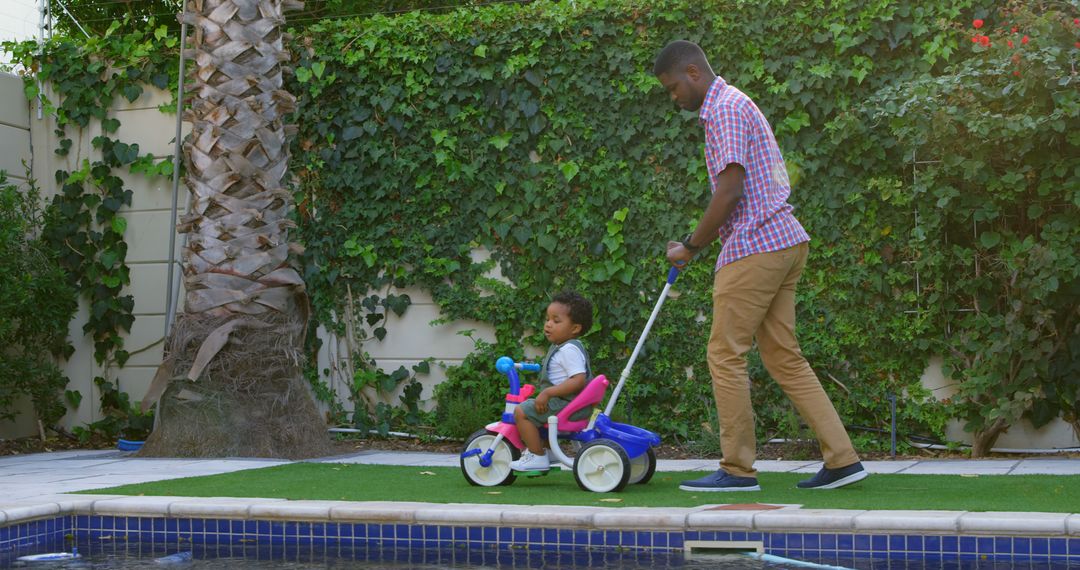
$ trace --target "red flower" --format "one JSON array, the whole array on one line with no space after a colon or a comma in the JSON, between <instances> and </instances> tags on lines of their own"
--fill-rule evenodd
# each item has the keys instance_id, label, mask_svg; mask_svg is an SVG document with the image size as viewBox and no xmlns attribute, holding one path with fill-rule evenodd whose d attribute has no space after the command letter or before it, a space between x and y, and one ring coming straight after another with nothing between
<instances>
[{"instance_id":1,"label":"red flower","mask_svg":"<svg viewBox=\"0 0 1080 570\"><path fill-rule=\"evenodd\" d=\"M981 19L975 19L972 24L974 28L978 29L982 27L984 25L984 21Z\"/></svg>"},{"instance_id":2,"label":"red flower","mask_svg":"<svg viewBox=\"0 0 1080 570\"><path fill-rule=\"evenodd\" d=\"M1012 34L1013 33L1017 33L1018 32L1018 28L1015 26L1014 25L1011 29Z\"/></svg>"},{"instance_id":3,"label":"red flower","mask_svg":"<svg viewBox=\"0 0 1080 570\"><path fill-rule=\"evenodd\" d=\"M1014 43L1012 40L1008 40L1007 43L1007 44L1009 48L1013 48L1014 47Z\"/></svg>"},{"instance_id":4,"label":"red flower","mask_svg":"<svg viewBox=\"0 0 1080 570\"><path fill-rule=\"evenodd\" d=\"M977 35L972 37L972 42L974 43L978 43L980 40L980 36Z\"/></svg>"},{"instance_id":5,"label":"red flower","mask_svg":"<svg viewBox=\"0 0 1080 570\"><path fill-rule=\"evenodd\" d=\"M1080 26L1080 18L1074 18L1073 22L1075 26Z\"/></svg>"},{"instance_id":6,"label":"red flower","mask_svg":"<svg viewBox=\"0 0 1080 570\"><path fill-rule=\"evenodd\" d=\"M1029 43L1029 37L1026 35L1022 37L1021 43L1025 45Z\"/></svg>"},{"instance_id":7,"label":"red flower","mask_svg":"<svg viewBox=\"0 0 1080 570\"><path fill-rule=\"evenodd\" d=\"M991 45L990 38L987 36L981 36L979 43L984 47L988 47Z\"/></svg>"},{"instance_id":8,"label":"red flower","mask_svg":"<svg viewBox=\"0 0 1080 570\"><path fill-rule=\"evenodd\" d=\"M1080 49L1080 41L1079 41L1074 44L1074 46L1079 49Z\"/></svg>"},{"instance_id":9,"label":"red flower","mask_svg":"<svg viewBox=\"0 0 1080 570\"><path fill-rule=\"evenodd\" d=\"M1018 77L1022 75L1021 74L1020 71L1017 70L1013 72L1013 75Z\"/></svg>"}]
</instances>

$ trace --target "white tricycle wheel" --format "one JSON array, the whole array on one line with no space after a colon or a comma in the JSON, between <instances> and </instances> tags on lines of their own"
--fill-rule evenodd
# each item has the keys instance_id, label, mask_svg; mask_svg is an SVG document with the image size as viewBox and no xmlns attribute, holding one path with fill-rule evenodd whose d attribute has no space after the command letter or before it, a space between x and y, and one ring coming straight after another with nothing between
<instances>
[{"instance_id":1,"label":"white tricycle wheel","mask_svg":"<svg viewBox=\"0 0 1080 570\"><path fill-rule=\"evenodd\" d=\"M480 455L474 455L460 459L461 470L470 485L487 487L503 485L508 485L514 482L516 476L510 466L510 462L519 458L519 451L506 441L502 439L496 447L491 459L491 464L486 467L480 464ZM498 435L483 429L474 433L467 439L463 452L478 449L484 454L491 447Z\"/></svg>"},{"instance_id":2,"label":"white tricycle wheel","mask_svg":"<svg viewBox=\"0 0 1080 570\"><path fill-rule=\"evenodd\" d=\"M630 473L629 484L644 484L651 480L656 470L657 460L653 448L649 447L646 452L635 458L630 459Z\"/></svg>"},{"instance_id":3,"label":"white tricycle wheel","mask_svg":"<svg viewBox=\"0 0 1080 570\"><path fill-rule=\"evenodd\" d=\"M595 492L617 492L622 490L628 483L630 476L630 461L624 449L617 443L608 439L596 439L584 445L576 457L574 463L574 475L579 486L584 490Z\"/></svg>"}]
</instances>

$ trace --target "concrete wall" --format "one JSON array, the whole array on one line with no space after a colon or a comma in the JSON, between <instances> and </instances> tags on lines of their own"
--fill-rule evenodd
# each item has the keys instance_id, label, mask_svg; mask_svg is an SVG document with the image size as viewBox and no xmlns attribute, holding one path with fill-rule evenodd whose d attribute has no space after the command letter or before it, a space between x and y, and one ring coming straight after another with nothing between
<instances>
[{"instance_id":1,"label":"concrete wall","mask_svg":"<svg viewBox=\"0 0 1080 570\"><path fill-rule=\"evenodd\" d=\"M62 367L70 382L69 388L83 393L82 405L62 420L68 429L101 419L94 376L114 378L134 402L141 400L161 358L166 303L168 244L174 225L170 219L171 180L123 174L127 187L134 191L133 206L121 212L128 221L126 239L129 245L128 260L132 281L127 290L135 297L134 324L126 339L126 349L135 353L123 369L103 367L93 360L93 342L81 332L88 315L84 301L70 326L68 332L77 352ZM428 375L421 376L423 407L431 409L433 387L446 378L445 367L459 364L473 349L473 341L457 333L474 328L474 338L494 341L493 328L477 321L432 325L440 316L439 309L426 292L414 289L392 292L411 296L412 305L401 318L390 314L385 324L389 334L381 341L370 338L359 349L375 359L380 368L390 373L401 365L409 369L423 359L433 356L436 362ZM32 105L26 102L19 77L0 75L0 165L14 180L26 179L20 160L33 158L33 174L46 198L57 192L53 173L60 168L70 169L84 158L96 158L89 141L100 133L100 125L94 123L83 133L69 133L75 142L68 158L55 156L58 143L51 116L38 119ZM158 106L169 101L171 94L151 88L132 104L118 98L111 114L122 123L116 138L140 145L140 150L161 157L172 156L176 116L160 113ZM347 342L320 330L323 346L318 358L320 373L347 406L349 385ZM1068 425L1059 421L1036 431L1025 423L1014 427L999 442L999 447L1072 447L1080 444ZM950 396L953 389L941 373L940 363L931 362L922 381L941 398ZM0 422L0 438L30 435L38 431L25 413L15 422ZM948 432L951 439L968 442L970 438L954 423ZM399 393L370 395L390 403L398 403ZM180 186L180 212L186 211L187 190ZM174 287L180 287L179 265L174 273ZM529 353L538 357L541 347L530 347ZM480 250L475 255L478 261L487 255ZM368 292L353 292L359 300ZM490 276L501 278L496 268ZM177 239L177 259L181 244ZM184 124L185 135L191 126Z\"/></svg>"}]
</instances>

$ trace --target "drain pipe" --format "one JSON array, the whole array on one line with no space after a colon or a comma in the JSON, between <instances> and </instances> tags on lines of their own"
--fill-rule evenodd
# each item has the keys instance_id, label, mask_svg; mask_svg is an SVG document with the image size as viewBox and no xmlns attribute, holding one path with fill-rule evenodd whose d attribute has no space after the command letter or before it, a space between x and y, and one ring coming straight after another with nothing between
<instances>
[{"instance_id":1,"label":"drain pipe","mask_svg":"<svg viewBox=\"0 0 1080 570\"><path fill-rule=\"evenodd\" d=\"M745 552L744 555L757 560L768 563L807 568L812 568L822 570L850 570L849 568L841 566L836 566L803 561L764 553L752 552Z\"/></svg>"}]
</instances>

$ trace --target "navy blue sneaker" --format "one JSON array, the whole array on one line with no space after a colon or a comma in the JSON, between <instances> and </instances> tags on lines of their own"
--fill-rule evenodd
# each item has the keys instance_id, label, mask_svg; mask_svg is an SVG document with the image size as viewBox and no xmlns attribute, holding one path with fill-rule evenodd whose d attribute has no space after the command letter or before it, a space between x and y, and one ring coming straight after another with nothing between
<instances>
[{"instance_id":1,"label":"navy blue sneaker","mask_svg":"<svg viewBox=\"0 0 1080 570\"><path fill-rule=\"evenodd\" d=\"M753 491L760 491L757 478L751 477L740 477L731 475L721 469L713 473L699 479L680 482L679 489L685 491L708 492Z\"/></svg>"},{"instance_id":2,"label":"navy blue sneaker","mask_svg":"<svg viewBox=\"0 0 1080 570\"><path fill-rule=\"evenodd\" d=\"M860 461L845 467L834 469L829 469L824 467L816 474L812 478L798 482L797 487L803 489L833 489L848 485L864 479L868 476L868 472L864 469Z\"/></svg>"}]
</instances>

